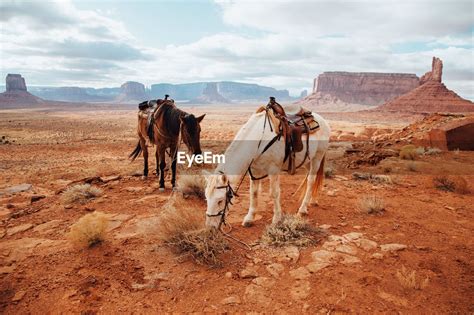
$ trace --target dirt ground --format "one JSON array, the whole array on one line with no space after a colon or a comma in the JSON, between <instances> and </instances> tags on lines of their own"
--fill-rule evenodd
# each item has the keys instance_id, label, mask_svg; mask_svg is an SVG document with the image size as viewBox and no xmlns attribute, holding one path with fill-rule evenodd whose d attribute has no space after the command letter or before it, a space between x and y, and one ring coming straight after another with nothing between
<instances>
[{"instance_id":1,"label":"dirt ground","mask_svg":"<svg viewBox=\"0 0 474 315\"><path fill-rule=\"evenodd\" d=\"M310 206L308 219L312 225L326 229L328 236L316 245L304 248L270 248L258 243L263 231L272 219L272 204L266 181L260 199L257 220L252 227L245 228L239 225L248 208L248 180L244 182L239 198L235 199L229 219L233 226L232 235L254 246L248 250L231 241L230 250L223 254L223 267L215 268L199 265L188 259L180 259L156 238L160 213L172 194L168 180L166 192L159 192L155 175L146 180L141 180L142 157L131 164L127 157L136 144L136 110L132 108L95 108L86 106L75 110L65 108L0 110L0 137L4 136L0 149L0 221L0 312L7 314L32 313L151 313L178 312L247 313L251 312L300 314L361 313L474 313L474 238L474 195L437 190L432 183L434 175L448 173L465 178L474 191L474 152L443 152L437 155L421 156L413 162L392 157L375 166L362 166L359 170L346 169L344 151L354 140L367 138L367 129L384 131L400 129L417 117L384 117L326 114L333 130L333 139L328 156L335 175L326 180L317 205ZM202 126L203 148L215 141L231 140L255 107L224 108L210 107L183 108L196 114L207 113ZM108 214L109 226L106 242L89 249L80 249L70 244L66 237L71 225L84 215L95 210ZM103 195L85 204L65 208L60 193L71 182L94 176L116 176L120 177L96 185L103 190ZM296 213L298 206L292 195L304 177L304 169L293 176L282 175L282 206L285 212ZM359 209L360 199L367 195L376 195L384 200L386 212L372 216ZM354 171L389 175L393 183L352 179ZM319 269L312 268L322 254L339 253L338 259ZM205 202L191 197L186 203L204 216ZM31 188L15 193L7 193L3 189L20 184L32 184ZM415 276L414 284L408 284L399 276L403 269ZM40 195L45 197L32 203L31 197ZM149 169L154 170L154 160L152 156ZM252 269L248 276L241 273Z\"/></svg>"}]
</instances>

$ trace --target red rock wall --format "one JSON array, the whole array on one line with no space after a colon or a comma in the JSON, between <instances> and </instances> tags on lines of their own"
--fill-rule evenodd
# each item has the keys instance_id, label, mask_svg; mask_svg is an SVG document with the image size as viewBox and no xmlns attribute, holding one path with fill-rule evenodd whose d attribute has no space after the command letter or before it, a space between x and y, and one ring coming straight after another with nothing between
<instances>
[{"instance_id":1,"label":"red rock wall","mask_svg":"<svg viewBox=\"0 0 474 315\"><path fill-rule=\"evenodd\" d=\"M325 72L315 79L313 92L319 92L325 94L329 94L345 102L368 105L379 105L419 87L419 78L414 74L392 73L376 73L364 72L360 73L344 72Z\"/></svg>"}]
</instances>

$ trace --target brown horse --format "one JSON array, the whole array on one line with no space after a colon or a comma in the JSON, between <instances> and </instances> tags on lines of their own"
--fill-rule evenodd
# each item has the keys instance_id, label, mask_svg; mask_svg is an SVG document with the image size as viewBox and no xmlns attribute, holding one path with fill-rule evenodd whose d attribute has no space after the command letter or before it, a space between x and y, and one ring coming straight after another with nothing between
<instances>
[{"instance_id":1,"label":"brown horse","mask_svg":"<svg viewBox=\"0 0 474 315\"><path fill-rule=\"evenodd\" d=\"M143 175L145 179L148 175L148 159L147 138L151 143L156 145L156 175L160 177L160 191L164 191L164 171L166 166L165 157L166 152L172 159L171 169L172 173L171 183L174 190L176 181L176 167L180 133L182 139L189 151L196 155L202 153L200 145L200 134L201 130L200 123L203 119L205 114L198 117L178 109L175 105L173 100L168 100L167 97L163 100L160 99L155 102L144 102L139 105L137 134L138 132L139 141L135 149L129 156L134 161L143 150L144 166ZM154 105L154 109L149 107ZM169 148L169 152L165 151Z\"/></svg>"}]
</instances>

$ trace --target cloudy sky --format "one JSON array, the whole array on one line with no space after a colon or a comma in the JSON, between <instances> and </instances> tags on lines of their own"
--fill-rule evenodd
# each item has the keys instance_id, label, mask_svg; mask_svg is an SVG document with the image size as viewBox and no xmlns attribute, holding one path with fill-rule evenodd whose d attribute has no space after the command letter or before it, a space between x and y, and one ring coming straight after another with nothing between
<instances>
[{"instance_id":1,"label":"cloudy sky","mask_svg":"<svg viewBox=\"0 0 474 315\"><path fill-rule=\"evenodd\" d=\"M332 0L316 1L264 1L203 0L185 1L108 0L94 1L18 1L2 0L0 4L0 48L1 76L5 77L7 73L22 73L29 85L106 87L117 86L126 81L138 81L148 85L162 82L175 83L228 80L260 84L288 90L295 96L303 89L311 90L313 78L323 71L360 71L424 73L430 69L432 55L444 60L444 80L447 86L467 98L474 99L474 1L439 0L429 1L402 0L346 1Z\"/></svg>"}]
</instances>

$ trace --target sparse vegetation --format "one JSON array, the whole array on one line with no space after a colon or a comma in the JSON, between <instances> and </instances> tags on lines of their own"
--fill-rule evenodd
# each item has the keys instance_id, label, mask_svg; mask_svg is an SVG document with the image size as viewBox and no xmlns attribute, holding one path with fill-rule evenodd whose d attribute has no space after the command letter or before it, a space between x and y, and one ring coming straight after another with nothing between
<instances>
[{"instance_id":1,"label":"sparse vegetation","mask_svg":"<svg viewBox=\"0 0 474 315\"><path fill-rule=\"evenodd\" d=\"M392 172L392 167L388 166L384 166L383 168L383 172L387 174Z\"/></svg>"},{"instance_id":2,"label":"sparse vegetation","mask_svg":"<svg viewBox=\"0 0 474 315\"><path fill-rule=\"evenodd\" d=\"M325 178L330 178L334 177L335 171L333 166L331 165L326 165L324 171Z\"/></svg>"},{"instance_id":3,"label":"sparse vegetation","mask_svg":"<svg viewBox=\"0 0 474 315\"><path fill-rule=\"evenodd\" d=\"M406 165L407 169L412 172L417 172L418 170L418 165L417 163L413 161L409 161Z\"/></svg>"},{"instance_id":4,"label":"sparse vegetation","mask_svg":"<svg viewBox=\"0 0 474 315\"><path fill-rule=\"evenodd\" d=\"M430 148L432 147L428 148L425 152L425 155L438 155L443 151L440 149L435 147Z\"/></svg>"},{"instance_id":5,"label":"sparse vegetation","mask_svg":"<svg viewBox=\"0 0 474 315\"><path fill-rule=\"evenodd\" d=\"M402 268L396 272L396 276L399 282L405 290L406 289L410 289L421 290L425 288L429 283L430 280L428 276L422 279L418 279L417 275L415 270L410 271L405 268L405 266L402 266Z\"/></svg>"},{"instance_id":6,"label":"sparse vegetation","mask_svg":"<svg viewBox=\"0 0 474 315\"><path fill-rule=\"evenodd\" d=\"M454 192L456 187L455 183L451 179L446 176L438 176L433 179L433 181L434 185L437 189L445 191Z\"/></svg>"},{"instance_id":7,"label":"sparse vegetation","mask_svg":"<svg viewBox=\"0 0 474 315\"><path fill-rule=\"evenodd\" d=\"M262 236L263 243L275 246L293 245L300 246L307 246L318 242L322 232L318 229L310 225L306 219L293 215L285 214L279 222L275 224L271 224L267 226Z\"/></svg>"},{"instance_id":8,"label":"sparse vegetation","mask_svg":"<svg viewBox=\"0 0 474 315\"><path fill-rule=\"evenodd\" d=\"M414 145L407 145L403 147L402 147L399 154L400 158L406 160L415 160L418 154L417 149Z\"/></svg>"},{"instance_id":9,"label":"sparse vegetation","mask_svg":"<svg viewBox=\"0 0 474 315\"><path fill-rule=\"evenodd\" d=\"M84 203L91 199L98 197L102 194L102 190L89 184L80 184L67 188L62 195L62 200L64 204L80 203Z\"/></svg>"},{"instance_id":10,"label":"sparse vegetation","mask_svg":"<svg viewBox=\"0 0 474 315\"><path fill-rule=\"evenodd\" d=\"M218 266L221 262L217 256L228 248L228 243L220 232L213 229L205 229L203 213L194 209L189 209L174 196L160 218L160 224L158 234L159 238L167 245L171 247L180 254L187 256L191 256L196 262L213 266Z\"/></svg>"},{"instance_id":11,"label":"sparse vegetation","mask_svg":"<svg viewBox=\"0 0 474 315\"><path fill-rule=\"evenodd\" d=\"M359 204L360 210L366 213L371 214L380 214L384 212L385 210L384 200L382 198L375 195L366 195L361 198Z\"/></svg>"},{"instance_id":12,"label":"sparse vegetation","mask_svg":"<svg viewBox=\"0 0 474 315\"><path fill-rule=\"evenodd\" d=\"M105 238L106 231L108 223L106 216L100 212L94 212L85 215L72 225L70 231L68 235L69 240L74 244L81 247L91 247L102 242Z\"/></svg>"},{"instance_id":13,"label":"sparse vegetation","mask_svg":"<svg viewBox=\"0 0 474 315\"><path fill-rule=\"evenodd\" d=\"M206 198L205 197L205 192L206 182L204 176L195 174L197 175L181 175L178 179L178 186L184 197L192 196L196 196L202 199Z\"/></svg>"},{"instance_id":14,"label":"sparse vegetation","mask_svg":"<svg viewBox=\"0 0 474 315\"><path fill-rule=\"evenodd\" d=\"M372 175L370 179L370 182L374 183L389 184L393 184L393 180L392 180L391 176L387 175Z\"/></svg>"}]
</instances>

